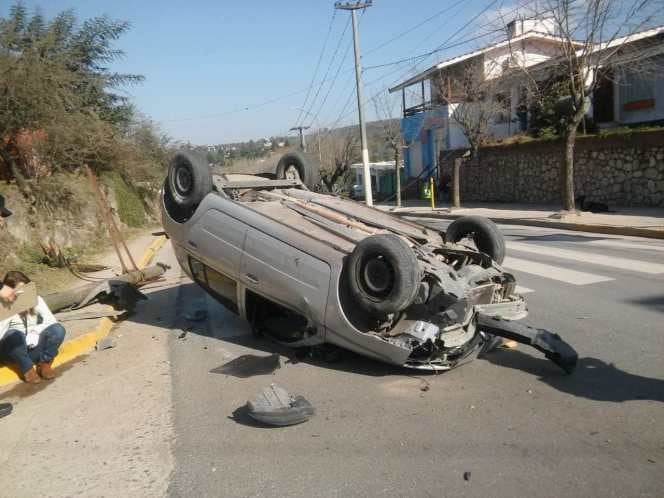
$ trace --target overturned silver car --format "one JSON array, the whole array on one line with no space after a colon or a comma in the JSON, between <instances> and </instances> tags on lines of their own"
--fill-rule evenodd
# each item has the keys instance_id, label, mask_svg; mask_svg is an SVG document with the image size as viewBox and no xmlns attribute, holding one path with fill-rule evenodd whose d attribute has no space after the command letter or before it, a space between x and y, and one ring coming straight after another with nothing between
<instances>
[{"instance_id":1,"label":"overturned silver car","mask_svg":"<svg viewBox=\"0 0 664 498\"><path fill-rule=\"evenodd\" d=\"M272 180L255 176L212 174L207 166L188 154L178 153L172 161L162 193L163 226L172 241L179 263L188 275L225 306L250 322L256 334L265 334L292 347L330 344L392 364L424 370L447 370L469 360L506 338L533 346L570 374L578 361L575 350L554 333L521 325L518 320L528 315L524 299L516 291L515 278L500 267L506 249L502 235L490 220L474 217L463 218L452 223L445 234L353 201L311 192L297 179ZM462 242L472 239L474 247Z\"/></svg>"}]
</instances>

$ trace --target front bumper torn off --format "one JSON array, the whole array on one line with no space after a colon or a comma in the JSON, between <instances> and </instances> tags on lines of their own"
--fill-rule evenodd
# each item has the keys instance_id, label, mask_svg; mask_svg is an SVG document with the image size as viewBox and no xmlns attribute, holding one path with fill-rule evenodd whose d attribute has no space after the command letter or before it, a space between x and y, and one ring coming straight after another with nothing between
<instances>
[{"instance_id":1,"label":"front bumper torn off","mask_svg":"<svg viewBox=\"0 0 664 498\"><path fill-rule=\"evenodd\" d=\"M540 351L551 361L563 369L566 373L571 374L575 368L578 359L578 355L574 348L563 340L559 335L543 329L537 329L514 321L510 321L480 313L478 319L478 328L484 332L516 341L531 346Z\"/></svg>"}]
</instances>

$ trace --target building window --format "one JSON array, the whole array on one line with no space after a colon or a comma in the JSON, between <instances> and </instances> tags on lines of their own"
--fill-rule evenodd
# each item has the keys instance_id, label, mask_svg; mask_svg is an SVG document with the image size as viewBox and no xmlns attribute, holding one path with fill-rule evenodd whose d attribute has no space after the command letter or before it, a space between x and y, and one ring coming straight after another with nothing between
<instances>
[{"instance_id":1,"label":"building window","mask_svg":"<svg viewBox=\"0 0 664 498\"><path fill-rule=\"evenodd\" d=\"M633 111L655 107L655 79L649 74L625 70L623 74L623 78L621 82L621 105L624 111Z\"/></svg>"}]
</instances>

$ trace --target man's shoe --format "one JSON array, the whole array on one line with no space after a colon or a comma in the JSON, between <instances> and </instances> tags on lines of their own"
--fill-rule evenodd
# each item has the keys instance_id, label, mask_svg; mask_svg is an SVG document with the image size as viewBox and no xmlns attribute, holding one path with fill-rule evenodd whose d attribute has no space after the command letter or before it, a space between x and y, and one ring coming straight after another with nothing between
<instances>
[{"instance_id":1,"label":"man's shoe","mask_svg":"<svg viewBox=\"0 0 664 498\"><path fill-rule=\"evenodd\" d=\"M50 362L42 362L37 364L37 372L41 378L46 380L50 380L55 378L57 374L53 369Z\"/></svg>"},{"instance_id":2,"label":"man's shoe","mask_svg":"<svg viewBox=\"0 0 664 498\"><path fill-rule=\"evenodd\" d=\"M26 383L33 384L39 384L41 381L41 379L37 372L33 366L23 374L23 379Z\"/></svg>"}]
</instances>

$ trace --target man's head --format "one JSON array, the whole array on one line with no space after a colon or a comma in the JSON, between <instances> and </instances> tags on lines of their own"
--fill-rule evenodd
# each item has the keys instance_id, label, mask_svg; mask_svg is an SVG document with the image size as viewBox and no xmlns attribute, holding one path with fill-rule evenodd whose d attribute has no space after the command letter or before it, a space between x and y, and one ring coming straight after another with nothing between
<instances>
[{"instance_id":1,"label":"man's head","mask_svg":"<svg viewBox=\"0 0 664 498\"><path fill-rule=\"evenodd\" d=\"M13 289L15 289L22 284L27 284L32 281L23 273L19 271L10 271L5 274L2 284Z\"/></svg>"}]
</instances>

